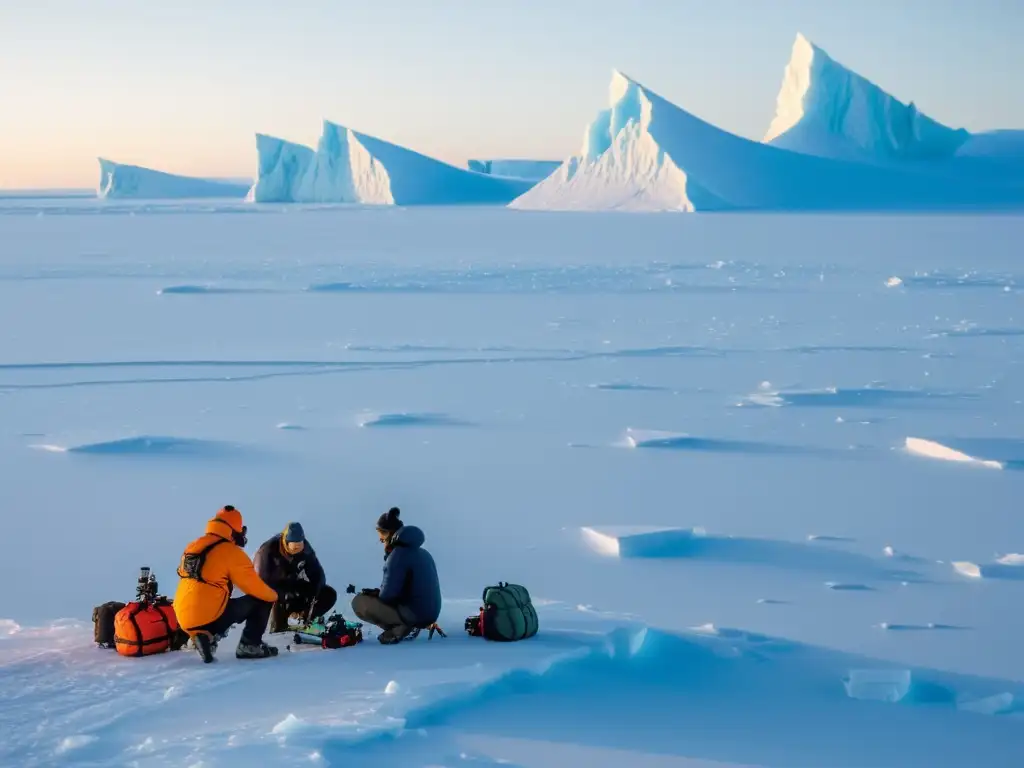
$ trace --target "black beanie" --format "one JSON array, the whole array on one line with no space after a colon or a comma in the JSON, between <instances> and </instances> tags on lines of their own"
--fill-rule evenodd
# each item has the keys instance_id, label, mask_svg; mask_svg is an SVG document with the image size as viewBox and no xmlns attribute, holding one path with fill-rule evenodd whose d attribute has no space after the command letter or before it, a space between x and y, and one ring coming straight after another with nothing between
<instances>
[{"instance_id":1,"label":"black beanie","mask_svg":"<svg viewBox=\"0 0 1024 768\"><path fill-rule=\"evenodd\" d=\"M403 522L399 520L400 510L398 507L392 507L389 511L383 514L378 518L376 526L378 530L390 533L394 533L403 527Z\"/></svg>"}]
</instances>

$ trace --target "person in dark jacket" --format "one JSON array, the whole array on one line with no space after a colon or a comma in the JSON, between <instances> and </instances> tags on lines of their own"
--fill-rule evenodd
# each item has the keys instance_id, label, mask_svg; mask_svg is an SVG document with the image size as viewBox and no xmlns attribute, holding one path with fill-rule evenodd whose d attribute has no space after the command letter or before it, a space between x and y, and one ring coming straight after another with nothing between
<instances>
[{"instance_id":1,"label":"person in dark jacket","mask_svg":"<svg viewBox=\"0 0 1024 768\"><path fill-rule=\"evenodd\" d=\"M400 518L400 510L396 506L378 518L377 525L378 537L386 549L382 583L379 589L365 589L351 601L353 612L364 622L375 625L384 630L378 640L383 644L398 643L416 630L430 627L436 623L440 613L442 600L436 565L430 553L422 547L426 537L420 528L403 524Z\"/></svg>"},{"instance_id":2,"label":"person in dark jacket","mask_svg":"<svg viewBox=\"0 0 1024 768\"><path fill-rule=\"evenodd\" d=\"M254 566L261 579L278 592L279 597L271 612L269 633L288 631L288 617L298 615L304 623L323 616L334 606L337 599L337 592L326 584L325 572L313 548L305 537L301 523L291 521L282 532L264 542L254 556Z\"/></svg>"}]
</instances>

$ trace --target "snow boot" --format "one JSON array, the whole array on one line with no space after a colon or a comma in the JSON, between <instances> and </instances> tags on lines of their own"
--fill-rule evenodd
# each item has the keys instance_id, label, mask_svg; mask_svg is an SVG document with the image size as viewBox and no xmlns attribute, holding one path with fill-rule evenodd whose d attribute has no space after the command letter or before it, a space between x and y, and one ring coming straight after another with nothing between
<instances>
[{"instance_id":1,"label":"snow boot","mask_svg":"<svg viewBox=\"0 0 1024 768\"><path fill-rule=\"evenodd\" d=\"M414 628L406 625L400 624L387 629L379 635L378 639L381 644L387 645L400 643L414 631Z\"/></svg>"},{"instance_id":2,"label":"snow boot","mask_svg":"<svg viewBox=\"0 0 1024 768\"><path fill-rule=\"evenodd\" d=\"M215 659L215 654L219 637L205 632L197 632L192 639L194 648L202 659L204 663L212 663Z\"/></svg>"},{"instance_id":3,"label":"snow boot","mask_svg":"<svg viewBox=\"0 0 1024 768\"><path fill-rule=\"evenodd\" d=\"M256 659L274 657L278 655L278 649L265 643L261 643L257 645L249 644L240 642L236 650L236 658L241 659Z\"/></svg>"}]
</instances>

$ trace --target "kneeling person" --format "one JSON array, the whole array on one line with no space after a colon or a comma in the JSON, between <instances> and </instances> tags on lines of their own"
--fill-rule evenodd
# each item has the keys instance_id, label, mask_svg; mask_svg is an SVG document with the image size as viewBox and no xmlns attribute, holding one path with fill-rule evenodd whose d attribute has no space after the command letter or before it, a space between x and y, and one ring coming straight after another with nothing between
<instances>
[{"instance_id":1,"label":"kneeling person","mask_svg":"<svg viewBox=\"0 0 1024 768\"><path fill-rule=\"evenodd\" d=\"M313 548L305 537L301 523L291 522L285 528L283 532L269 539L260 546L254 558L255 571L269 585L278 592L279 597L272 610L270 620L270 634L288 631L288 616L299 615L306 624L313 619L323 617L335 604L337 597L336 591L326 584L325 572Z\"/></svg>"},{"instance_id":2,"label":"kneeling person","mask_svg":"<svg viewBox=\"0 0 1024 768\"><path fill-rule=\"evenodd\" d=\"M277 649L263 642L263 636L273 603L278 599L278 594L260 579L244 549L247 529L238 510L229 505L224 507L207 523L205 535L191 542L185 549L177 572L180 579L173 602L176 615L182 629L189 634L204 662L211 663L217 642L234 624L245 623L236 652L237 658L265 658L277 655ZM233 584L245 593L243 597L232 598Z\"/></svg>"},{"instance_id":3,"label":"kneeling person","mask_svg":"<svg viewBox=\"0 0 1024 768\"><path fill-rule=\"evenodd\" d=\"M366 589L352 600L352 611L363 621L377 626L384 630L379 639L382 644L398 643L415 630L427 628L436 622L440 613L442 600L436 566L431 554L422 546L426 537L420 528L403 524L400 519L400 509L392 508L377 520L377 535L385 548L385 560L382 583L380 589Z\"/></svg>"}]
</instances>

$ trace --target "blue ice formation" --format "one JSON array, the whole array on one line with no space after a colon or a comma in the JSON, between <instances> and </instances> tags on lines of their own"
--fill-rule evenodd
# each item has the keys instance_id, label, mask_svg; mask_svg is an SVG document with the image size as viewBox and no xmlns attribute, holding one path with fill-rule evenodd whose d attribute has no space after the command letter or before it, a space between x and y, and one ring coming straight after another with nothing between
<instances>
[{"instance_id":1,"label":"blue ice formation","mask_svg":"<svg viewBox=\"0 0 1024 768\"><path fill-rule=\"evenodd\" d=\"M615 71L611 83L609 105L586 128L580 152L567 159L557 171L509 205L519 209L657 211L723 211L934 210L1024 208L1024 184L1001 163L988 164L967 160L930 160L925 156L958 151L968 139L906 108L902 119L913 127L899 136L890 127L874 125L855 131L851 122L842 135L859 137L861 144L835 142L843 147L843 158L806 149L793 151L768 143L751 141L718 128L671 103L631 78ZM862 159L867 151L903 153L915 162L875 162ZM887 118L897 111L892 102L886 108L861 110L863 120Z\"/></svg>"},{"instance_id":2,"label":"blue ice formation","mask_svg":"<svg viewBox=\"0 0 1024 768\"><path fill-rule=\"evenodd\" d=\"M560 160L501 159L470 159L467 163L468 169L478 173L539 181L544 179L556 170L561 164Z\"/></svg>"},{"instance_id":3,"label":"blue ice formation","mask_svg":"<svg viewBox=\"0 0 1024 768\"><path fill-rule=\"evenodd\" d=\"M97 197L115 199L184 199L207 198L245 198L249 185L230 181L182 176L137 166L118 163L99 157L100 180L97 190Z\"/></svg>"},{"instance_id":4,"label":"blue ice formation","mask_svg":"<svg viewBox=\"0 0 1024 768\"><path fill-rule=\"evenodd\" d=\"M253 202L342 203L376 205L413 205L506 204L533 186L534 180L485 174L457 167L414 151L325 120L317 150L261 135L257 135L258 178L247 198Z\"/></svg>"}]
</instances>

